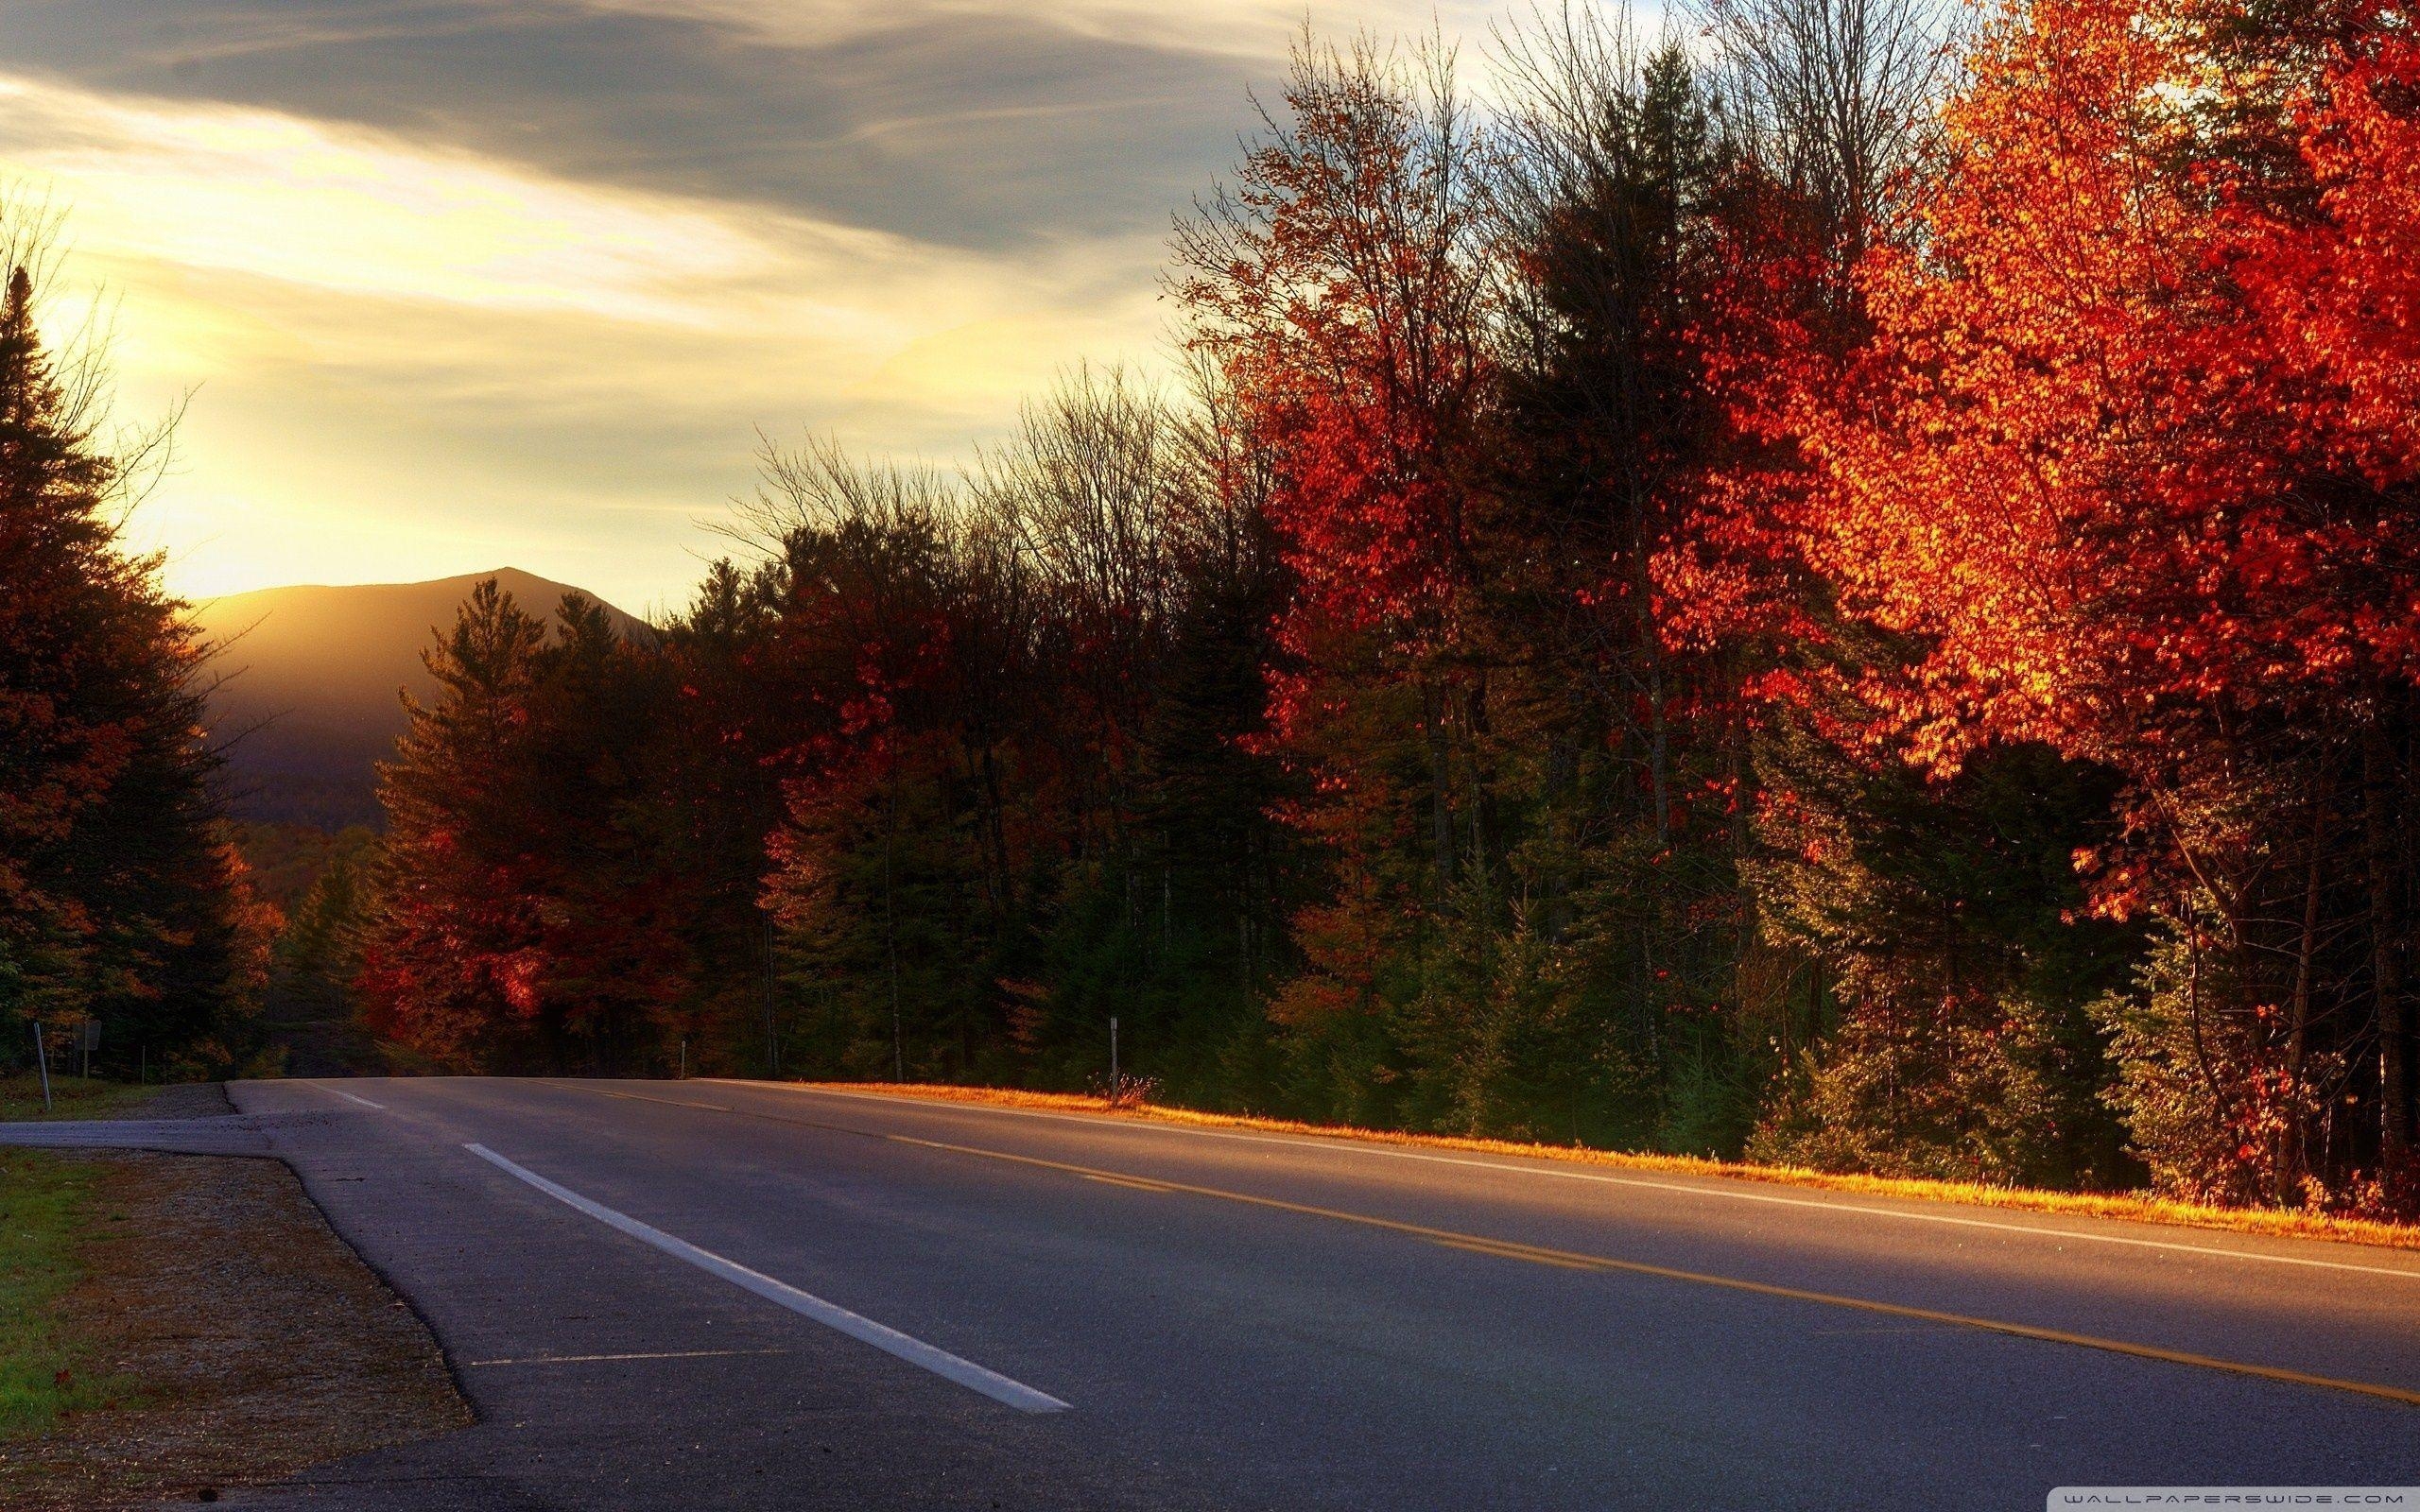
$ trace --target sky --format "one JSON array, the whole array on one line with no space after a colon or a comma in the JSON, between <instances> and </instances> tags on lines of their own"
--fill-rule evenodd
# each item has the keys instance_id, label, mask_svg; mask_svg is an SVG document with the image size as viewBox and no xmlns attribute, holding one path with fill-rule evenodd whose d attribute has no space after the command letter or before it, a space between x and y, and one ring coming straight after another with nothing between
<instances>
[{"instance_id":1,"label":"sky","mask_svg":"<svg viewBox=\"0 0 2420 1512\"><path fill-rule=\"evenodd\" d=\"M47 329L83 328L97 311L113 342L119 421L137 426L183 406L173 466L131 524L135 542L165 552L170 588L199 597L284 583L414 580L511 565L590 589L638 613L679 606L717 540L700 527L751 487L757 438L830 435L867 454L955 462L1013 422L1018 403L1078 360L1162 368L1169 361L1158 282L1171 215L1226 167L1306 13L1297 0L0 0L0 182L64 213L65 270L43 314ZM1320 30L1485 34L1484 9L1426 0L1352 0L1308 12Z\"/></svg>"}]
</instances>

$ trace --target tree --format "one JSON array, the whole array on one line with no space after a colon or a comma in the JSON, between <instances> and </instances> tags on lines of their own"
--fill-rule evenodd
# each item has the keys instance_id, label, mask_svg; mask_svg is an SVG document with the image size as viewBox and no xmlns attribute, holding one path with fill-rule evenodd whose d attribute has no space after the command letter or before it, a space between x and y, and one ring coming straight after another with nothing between
<instances>
[{"instance_id":1,"label":"tree","mask_svg":"<svg viewBox=\"0 0 2420 1512\"><path fill-rule=\"evenodd\" d=\"M199 735L207 653L177 602L157 585L157 559L127 554L117 533L166 437L136 438L114 455L95 437L106 400L106 373L95 351L60 361L44 347L37 322L43 221L20 198L0 206L0 1021L14 1044L29 1018L61 1028L98 1020L104 1060L222 1068L238 1057L259 988L267 920L250 897L212 786L218 764Z\"/></svg>"},{"instance_id":2,"label":"tree","mask_svg":"<svg viewBox=\"0 0 2420 1512\"><path fill-rule=\"evenodd\" d=\"M615 819L631 779L629 733L640 727L628 652L596 604L573 594L561 606L554 638L492 580L481 583L424 661L441 686L435 704L406 697L410 725L381 782L389 828L376 882L377 912L363 945L360 983L372 1028L444 1063L483 1069L622 1070L664 1061L665 1005L679 996L678 954L666 937L667 898Z\"/></svg>"},{"instance_id":3,"label":"tree","mask_svg":"<svg viewBox=\"0 0 2420 1512\"><path fill-rule=\"evenodd\" d=\"M2402 1201L2411 1133L2409 741L2412 719L2409 584L2418 558L2410 408L2361 401L2412 376L2408 331L2393 328L2416 245L2395 230L2410 202L2411 39L2392 10L2325 7L2298 26L2252 26L2233 7L2048 0L2004 15L1984 35L1945 129L1949 165L1911 248L1877 255L1864 283L1879 331L1837 407L1812 395L1806 428L1830 489L1811 549L1854 611L1927 645L1922 661L1875 692L1920 759L1947 773L1989 743L2039 741L2122 774L2127 835L2080 857L2103 914L2153 913L2174 936L2146 979L2129 1040L2202 1087L2201 1154L2184 1163L2154 1154L2154 1176L2181 1189L2282 1199ZM2151 1109L2141 1080L2125 1095L2153 1151L2173 1151L2177 1118ZM2347 1095L2369 1109L2364 1132L2322 1116ZM2345 295L2351 262L2383 299Z\"/></svg>"}]
</instances>

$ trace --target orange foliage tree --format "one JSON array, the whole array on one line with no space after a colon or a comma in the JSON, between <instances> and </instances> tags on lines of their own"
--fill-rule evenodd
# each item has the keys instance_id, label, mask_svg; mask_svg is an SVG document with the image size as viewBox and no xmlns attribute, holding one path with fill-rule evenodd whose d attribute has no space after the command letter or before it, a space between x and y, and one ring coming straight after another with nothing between
<instances>
[{"instance_id":1,"label":"orange foliage tree","mask_svg":"<svg viewBox=\"0 0 2420 1512\"><path fill-rule=\"evenodd\" d=\"M1808 551L1855 612L1922 644L1920 660L1866 690L1915 758L1947 773L1986 744L2039 741L2123 776L2127 840L2080 858L2102 912L2154 911L2173 932L2139 998L2111 1014L2129 1079L2117 1092L2158 1177L2200 1195L2294 1197L2320 1171L2395 1175L2410 1140L2409 898L2413 583L2420 554L2410 300L2413 273L2411 41L2382 8L2347 7L2271 27L2187 0L2040 0L1991 26L1947 119L1949 160L1910 248L1877 252L1862 278L1877 330L1841 396L1809 393L1800 421L1824 474ZM2367 1131L2338 1127L2328 1113L2348 1093L2372 1109ZM2363 942L2341 946L2340 914Z\"/></svg>"}]
</instances>

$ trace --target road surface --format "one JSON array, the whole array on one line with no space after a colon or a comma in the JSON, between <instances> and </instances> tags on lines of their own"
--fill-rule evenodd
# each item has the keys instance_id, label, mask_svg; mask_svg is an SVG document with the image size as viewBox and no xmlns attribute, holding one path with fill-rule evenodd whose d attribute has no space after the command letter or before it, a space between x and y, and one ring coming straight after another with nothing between
<instances>
[{"instance_id":1,"label":"road surface","mask_svg":"<svg viewBox=\"0 0 2420 1512\"><path fill-rule=\"evenodd\" d=\"M2420 1485L2420 1254L1345 1142L733 1083L418 1079L237 1084L238 1121L14 1137L260 1148L291 1161L337 1229L429 1319L481 1421L456 1436L345 1462L231 1502L279 1508L1559 1508L2038 1507L2057 1485Z\"/></svg>"}]
</instances>

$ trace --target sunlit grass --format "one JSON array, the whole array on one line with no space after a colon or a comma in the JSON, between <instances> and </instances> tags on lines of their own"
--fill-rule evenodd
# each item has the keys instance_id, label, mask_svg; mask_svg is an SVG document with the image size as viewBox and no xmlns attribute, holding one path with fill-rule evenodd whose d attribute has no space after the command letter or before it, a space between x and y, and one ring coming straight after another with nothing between
<instances>
[{"instance_id":1,"label":"sunlit grass","mask_svg":"<svg viewBox=\"0 0 2420 1512\"><path fill-rule=\"evenodd\" d=\"M1880 1197L1957 1203L2069 1215L2126 1220L2276 1237L2326 1240L2420 1250L2420 1227L2282 1210L2216 1208L2128 1194L2081 1194L1938 1180L1884 1177L1685 1157L1371 1129L1154 1106L1113 1107L1100 1097L929 1084L804 1083L809 1087L1045 1110L1065 1110L1179 1125L1237 1128L1692 1176L1714 1177L1809 1187Z\"/></svg>"},{"instance_id":2,"label":"sunlit grass","mask_svg":"<svg viewBox=\"0 0 2420 1512\"><path fill-rule=\"evenodd\" d=\"M43 1431L62 1413L106 1400L114 1392L111 1382L88 1368L77 1343L62 1332L56 1318L59 1301L81 1278L78 1245L100 1225L116 1220L105 1209L93 1162L44 1153L0 1150L0 1439L17 1438Z\"/></svg>"},{"instance_id":3,"label":"sunlit grass","mask_svg":"<svg viewBox=\"0 0 2420 1512\"><path fill-rule=\"evenodd\" d=\"M50 1078L53 1108L45 1113L41 1083L35 1073L0 1076L0 1122L51 1119L70 1120L100 1117L129 1109L158 1094L159 1087L55 1074Z\"/></svg>"}]
</instances>

